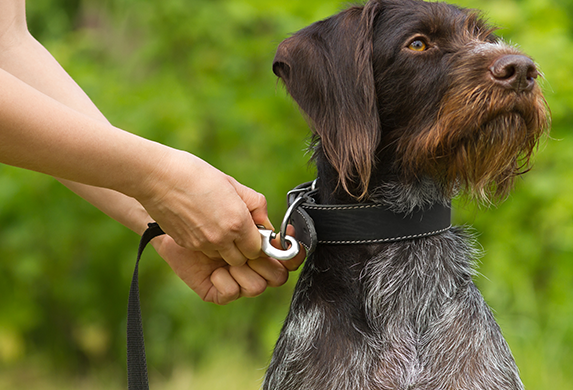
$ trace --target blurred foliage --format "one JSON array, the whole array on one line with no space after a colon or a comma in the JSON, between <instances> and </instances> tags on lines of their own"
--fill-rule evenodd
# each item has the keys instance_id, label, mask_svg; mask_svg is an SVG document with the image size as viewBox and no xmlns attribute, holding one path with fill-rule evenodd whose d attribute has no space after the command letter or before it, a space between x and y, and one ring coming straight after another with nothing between
<instances>
[{"instance_id":1,"label":"blurred foliage","mask_svg":"<svg viewBox=\"0 0 573 390\"><path fill-rule=\"evenodd\" d=\"M340 10L347 2L322 0L265 1L261 0L47 0L28 2L29 27L92 98L114 125L163 143L192 152L266 196L272 220L278 225L285 207L284 194L295 185L314 177L305 152L308 129L299 112L269 69L276 47L288 34ZM97 388L124 388L126 301L138 237L81 200L50 177L0 165L0 388ZM477 283L496 314L522 372L527 389L573 389L573 221L573 77L573 52L565 49L573 46L573 0L458 0L460 5L484 10L491 22L502 27L498 33L534 57L544 72L543 86L553 114L552 138L542 144L533 171L525 175L508 201L487 211L462 200L456 204L455 222L474 226L484 251ZM160 388L230 389L256 388L287 309L295 274L284 288L268 290L263 296L219 307L201 302L150 249L140 267L140 282L151 379ZM83 376L92 377L95 382L84 382Z\"/></svg>"}]
</instances>

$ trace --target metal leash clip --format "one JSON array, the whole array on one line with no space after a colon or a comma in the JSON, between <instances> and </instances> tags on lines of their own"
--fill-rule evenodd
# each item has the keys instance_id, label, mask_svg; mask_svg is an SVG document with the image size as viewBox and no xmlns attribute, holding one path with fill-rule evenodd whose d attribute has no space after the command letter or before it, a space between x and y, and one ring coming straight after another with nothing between
<instances>
[{"instance_id":1,"label":"metal leash clip","mask_svg":"<svg viewBox=\"0 0 573 390\"><path fill-rule=\"evenodd\" d=\"M277 234L261 225L257 225L262 238L262 249L264 253L273 258L283 261L289 260L295 257L300 251L300 244L298 240L293 237L286 234L287 226L295 209L301 205L306 200L308 200L307 194L317 190L316 184L318 179L312 182L304 183L309 185L291 190L287 195L287 202L289 206L281 224L280 233L280 244L283 249L277 249L271 245L271 240L276 238Z\"/></svg>"},{"instance_id":2,"label":"metal leash clip","mask_svg":"<svg viewBox=\"0 0 573 390\"><path fill-rule=\"evenodd\" d=\"M296 239L290 236L285 236L286 241L290 245L285 249L278 249L271 245L271 240L277 237L276 233L271 230L265 229L264 226L257 225L262 239L262 251L267 255L278 260L282 261L286 261L291 259L295 257L300 251L300 245Z\"/></svg>"}]
</instances>

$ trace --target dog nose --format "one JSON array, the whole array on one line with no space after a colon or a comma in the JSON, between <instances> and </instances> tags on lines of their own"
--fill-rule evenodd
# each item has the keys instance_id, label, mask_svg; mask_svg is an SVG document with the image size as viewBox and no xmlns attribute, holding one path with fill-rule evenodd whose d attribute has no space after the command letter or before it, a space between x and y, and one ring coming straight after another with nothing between
<instances>
[{"instance_id":1,"label":"dog nose","mask_svg":"<svg viewBox=\"0 0 573 390\"><path fill-rule=\"evenodd\" d=\"M534 87L535 81L539 73L533 61L528 57L521 55L505 55L496 60L489 69L490 72L495 82L507 89L511 89L517 92L531 91Z\"/></svg>"}]
</instances>

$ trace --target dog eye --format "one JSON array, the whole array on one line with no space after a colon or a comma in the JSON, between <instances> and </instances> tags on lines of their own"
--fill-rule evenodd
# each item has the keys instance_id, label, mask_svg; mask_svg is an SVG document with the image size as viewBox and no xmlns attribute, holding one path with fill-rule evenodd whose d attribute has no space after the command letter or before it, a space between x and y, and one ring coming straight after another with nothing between
<instances>
[{"instance_id":1,"label":"dog eye","mask_svg":"<svg viewBox=\"0 0 573 390\"><path fill-rule=\"evenodd\" d=\"M420 52L427 50L428 46L424 41L420 39L416 39L409 44L408 49L415 51Z\"/></svg>"}]
</instances>

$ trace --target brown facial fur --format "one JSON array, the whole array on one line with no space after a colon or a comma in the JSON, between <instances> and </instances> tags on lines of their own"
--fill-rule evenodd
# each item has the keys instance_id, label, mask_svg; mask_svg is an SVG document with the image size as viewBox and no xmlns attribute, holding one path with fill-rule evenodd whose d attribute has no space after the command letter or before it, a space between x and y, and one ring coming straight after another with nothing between
<instances>
[{"instance_id":1,"label":"brown facial fur","mask_svg":"<svg viewBox=\"0 0 573 390\"><path fill-rule=\"evenodd\" d=\"M547 106L539 87L535 84L532 91L518 92L501 87L492 82L488 69L494 61L504 55L521 54L518 50L503 44L485 44L480 41L472 42L471 35L466 42L460 42L460 48L450 61L452 70L449 86L441 101L437 116L431 125L407 137L400 137L397 141L397 152L399 168L409 179L426 174L440 181L451 196L461 190L478 199L503 199L512 188L515 177L529 170L532 154L536 149L539 141L548 128L548 115Z\"/></svg>"},{"instance_id":2,"label":"brown facial fur","mask_svg":"<svg viewBox=\"0 0 573 390\"><path fill-rule=\"evenodd\" d=\"M307 27L286 40L279 46L273 68L308 118L313 128L315 154L324 156L338 176L338 185L358 199L365 199L369 192L390 178L412 182L428 176L437 182L450 197L462 191L477 199L503 198L512 187L514 177L528 170L531 157L541 137L548 130L548 111L540 89L536 84L532 90L518 92L505 88L494 81L490 69L495 60L505 55L521 53L515 48L502 43L491 33L494 29L486 24L476 12L459 9L455 17L444 20L439 10L448 6L440 3L430 6L415 0L404 0L413 7L404 6L404 1L369 1L364 7L354 7L330 18ZM413 39L423 39L429 49L415 53L407 48ZM416 24L394 24L396 18L416 20Z\"/></svg>"}]
</instances>

